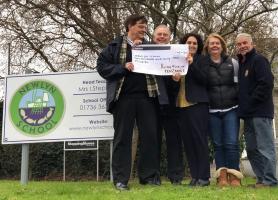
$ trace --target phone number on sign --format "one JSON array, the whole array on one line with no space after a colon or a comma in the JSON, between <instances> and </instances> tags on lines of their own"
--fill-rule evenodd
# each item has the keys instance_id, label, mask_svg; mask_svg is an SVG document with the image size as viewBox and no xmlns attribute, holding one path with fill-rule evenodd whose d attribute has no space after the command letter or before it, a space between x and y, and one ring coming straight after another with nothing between
<instances>
[{"instance_id":1,"label":"phone number on sign","mask_svg":"<svg viewBox=\"0 0 278 200\"><path fill-rule=\"evenodd\" d=\"M89 105L81 104L79 108L79 109L84 111L88 110L92 111L97 110L101 110L106 109L106 105L105 104L101 104Z\"/></svg>"}]
</instances>

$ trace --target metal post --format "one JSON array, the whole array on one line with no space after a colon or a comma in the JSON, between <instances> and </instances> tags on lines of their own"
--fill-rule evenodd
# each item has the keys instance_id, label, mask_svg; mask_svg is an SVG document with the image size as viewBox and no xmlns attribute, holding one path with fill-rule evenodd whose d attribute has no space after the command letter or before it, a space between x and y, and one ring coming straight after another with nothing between
<instances>
[{"instance_id":1,"label":"metal post","mask_svg":"<svg viewBox=\"0 0 278 200\"><path fill-rule=\"evenodd\" d=\"M22 152L21 169L21 183L22 185L26 185L28 182L28 173L29 157L29 144L22 144Z\"/></svg>"},{"instance_id":2,"label":"metal post","mask_svg":"<svg viewBox=\"0 0 278 200\"><path fill-rule=\"evenodd\" d=\"M112 161L113 147L113 140L111 140L110 143L110 181L113 182L112 165Z\"/></svg>"},{"instance_id":3,"label":"metal post","mask_svg":"<svg viewBox=\"0 0 278 200\"><path fill-rule=\"evenodd\" d=\"M276 131L275 118L273 118L273 129L274 139L278 138L277 137Z\"/></svg>"},{"instance_id":4,"label":"metal post","mask_svg":"<svg viewBox=\"0 0 278 200\"><path fill-rule=\"evenodd\" d=\"M8 43L8 67L7 74L10 75L10 68L11 60L10 51L11 47L11 43Z\"/></svg>"},{"instance_id":5,"label":"metal post","mask_svg":"<svg viewBox=\"0 0 278 200\"><path fill-rule=\"evenodd\" d=\"M63 181L65 181L66 177L65 179L65 174L66 166L65 168L66 163L65 162L66 157L65 153L66 155L65 144L65 140L64 143L64 149L63 153L64 151L63 156Z\"/></svg>"},{"instance_id":6,"label":"metal post","mask_svg":"<svg viewBox=\"0 0 278 200\"><path fill-rule=\"evenodd\" d=\"M99 140L97 140L97 181L99 181Z\"/></svg>"}]
</instances>

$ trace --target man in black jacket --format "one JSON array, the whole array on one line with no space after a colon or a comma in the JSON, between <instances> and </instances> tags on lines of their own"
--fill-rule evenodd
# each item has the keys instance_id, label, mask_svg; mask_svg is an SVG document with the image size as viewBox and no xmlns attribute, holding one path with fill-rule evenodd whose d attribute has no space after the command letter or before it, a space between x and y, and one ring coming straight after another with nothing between
<instances>
[{"instance_id":1,"label":"man in black jacket","mask_svg":"<svg viewBox=\"0 0 278 200\"><path fill-rule=\"evenodd\" d=\"M132 46L138 44L147 42L144 39L147 28L147 20L144 16L136 15L131 15L125 20L126 35L117 38L108 45L101 53L97 61L97 70L102 77L107 80L107 111L113 113L114 125L114 132L112 164L113 179L116 189L121 190L128 190L127 186L130 175L131 167L131 150L132 136L135 119L139 130L139 150L138 171L139 179L141 184L147 184L160 185L158 163L157 131L158 123L157 113L158 105L158 98L161 103L167 103L167 98L163 95L163 91L159 90L157 81L155 76L137 73L132 72L134 67L132 63Z\"/></svg>"},{"instance_id":2,"label":"man in black jacket","mask_svg":"<svg viewBox=\"0 0 278 200\"><path fill-rule=\"evenodd\" d=\"M270 65L267 59L263 56L257 53L253 45L251 34L241 33L236 38L236 45L239 55L238 55L240 67L239 68L239 115L244 121L244 130L246 145L247 155L257 179L257 183L253 186L256 188L262 187L277 186L276 169L276 157L273 133L272 121L274 113L274 109L272 93L273 87L273 77Z\"/></svg>"}]
</instances>

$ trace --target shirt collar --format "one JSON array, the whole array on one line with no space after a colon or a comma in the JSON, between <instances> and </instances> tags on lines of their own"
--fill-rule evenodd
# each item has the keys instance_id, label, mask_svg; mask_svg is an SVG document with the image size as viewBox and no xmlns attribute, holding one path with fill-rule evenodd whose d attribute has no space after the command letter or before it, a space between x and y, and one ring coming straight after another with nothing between
<instances>
[{"instance_id":1,"label":"shirt collar","mask_svg":"<svg viewBox=\"0 0 278 200\"><path fill-rule=\"evenodd\" d=\"M127 36L126 39L127 42L131 47L135 45L134 44L132 40Z\"/></svg>"}]
</instances>

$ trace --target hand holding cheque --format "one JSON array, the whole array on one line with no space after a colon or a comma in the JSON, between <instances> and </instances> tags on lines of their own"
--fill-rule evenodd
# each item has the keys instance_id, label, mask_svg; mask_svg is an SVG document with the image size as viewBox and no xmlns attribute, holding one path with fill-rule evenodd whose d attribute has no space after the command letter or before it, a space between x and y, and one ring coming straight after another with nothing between
<instances>
[{"instance_id":1,"label":"hand holding cheque","mask_svg":"<svg viewBox=\"0 0 278 200\"><path fill-rule=\"evenodd\" d=\"M181 78L182 75L178 72L179 73L175 73L172 75L172 79L177 82L179 82ZM193 62L193 58L191 54L189 52L186 58L185 58L187 61L189 65Z\"/></svg>"},{"instance_id":2,"label":"hand holding cheque","mask_svg":"<svg viewBox=\"0 0 278 200\"><path fill-rule=\"evenodd\" d=\"M189 53L188 49L188 45L181 44L163 45L140 45L133 47L132 52L132 63L126 63L125 68L131 71L139 73L151 74L156 75L171 75L179 73L181 75L185 75L188 69L188 65L192 62L192 57Z\"/></svg>"}]
</instances>

